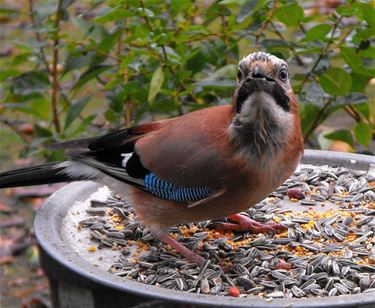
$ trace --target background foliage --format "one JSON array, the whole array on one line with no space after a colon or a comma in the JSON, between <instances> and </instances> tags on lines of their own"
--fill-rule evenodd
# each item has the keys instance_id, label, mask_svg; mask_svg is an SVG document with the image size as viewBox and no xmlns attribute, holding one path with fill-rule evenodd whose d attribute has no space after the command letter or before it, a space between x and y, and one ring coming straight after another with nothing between
<instances>
[{"instance_id":1,"label":"background foliage","mask_svg":"<svg viewBox=\"0 0 375 308\"><path fill-rule=\"evenodd\" d=\"M303 132L308 146L319 148L329 139L341 140L358 149L366 149L375 135L374 96L369 95L374 88L370 83L375 74L374 57L375 11L371 1L322 1L324 8L315 6L313 1L231 0L216 1L163 0L106 0L80 1L68 0L40 1L28 0L21 9L10 5L0 7L0 22L7 24L21 20L21 30L8 30L6 36L10 39L11 51L1 56L0 122L14 130L25 142L23 155L47 154L43 146L57 141L95 134L144 121L177 115L212 105L230 103L235 84L237 62L251 51L264 50L286 59L290 64L293 75L293 84L300 103ZM355 120L344 129L321 133L317 127L338 112L344 113ZM33 127L21 126L24 122L31 123Z\"/></svg>"}]
</instances>

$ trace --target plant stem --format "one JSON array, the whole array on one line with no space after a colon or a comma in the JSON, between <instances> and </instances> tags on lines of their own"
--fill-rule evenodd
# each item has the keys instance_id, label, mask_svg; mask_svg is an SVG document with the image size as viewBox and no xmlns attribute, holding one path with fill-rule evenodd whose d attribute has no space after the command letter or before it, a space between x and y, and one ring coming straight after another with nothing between
<instances>
[{"instance_id":1,"label":"plant stem","mask_svg":"<svg viewBox=\"0 0 375 308\"><path fill-rule=\"evenodd\" d=\"M52 94L51 98L52 116L53 117L52 121L55 128L56 132L60 133L61 130L58 115L58 107L59 85L58 74L57 70L57 66L59 59L59 52L58 48L59 40L59 32L60 28L61 12L62 4L63 0L58 0L57 10L56 12L54 25L56 30L55 37L53 41L53 48L52 71Z\"/></svg>"},{"instance_id":2,"label":"plant stem","mask_svg":"<svg viewBox=\"0 0 375 308\"><path fill-rule=\"evenodd\" d=\"M281 39L284 41L286 41L285 37L283 36L281 32L278 31L275 25L272 21L268 22L271 24L274 29L274 31L279 37ZM305 66L305 64L301 58L297 55L294 55L294 56L296 60L300 66ZM290 50L291 50L295 53L296 51L294 47L290 46Z\"/></svg>"},{"instance_id":3,"label":"plant stem","mask_svg":"<svg viewBox=\"0 0 375 308\"><path fill-rule=\"evenodd\" d=\"M125 85L128 81L128 70L126 67L122 72L121 69L121 59L123 48L123 40L124 30L120 28L120 32L118 40L117 45L116 53L118 70L123 78ZM127 104L129 100L127 96L124 101L125 111L124 115L124 119L125 127L131 126L130 125L130 120L131 122L130 116L131 114L129 108L130 110L130 104Z\"/></svg>"},{"instance_id":4,"label":"plant stem","mask_svg":"<svg viewBox=\"0 0 375 308\"><path fill-rule=\"evenodd\" d=\"M37 30L35 30L38 26L37 22L34 17L34 11L33 0L28 0L29 6L29 13L31 21L34 31L36 39L39 43L43 43L43 38ZM49 65L45 51L43 46L41 46L39 50L40 52L40 57L45 66L46 71L47 71L51 78L52 80L52 71ZM68 106L71 106L71 103L68 98L65 94L61 93L61 89L59 84L59 90L60 94L63 98ZM82 115L78 116L82 119ZM53 123L50 124L53 125Z\"/></svg>"},{"instance_id":5,"label":"plant stem","mask_svg":"<svg viewBox=\"0 0 375 308\"><path fill-rule=\"evenodd\" d=\"M356 110L353 106L353 105L348 104L350 105L345 106L344 109L354 120L358 123L362 121L367 123L369 125L375 129L373 124L371 123L370 119L364 116Z\"/></svg>"},{"instance_id":6,"label":"plant stem","mask_svg":"<svg viewBox=\"0 0 375 308\"><path fill-rule=\"evenodd\" d=\"M44 42L40 34L36 29L38 26L38 25L34 17L34 11L33 0L28 0L29 6L29 13L31 22L34 29L35 36L37 41L40 43ZM44 47L42 45L39 49L41 57L41 59L43 62L46 68L47 72L51 75L51 70L50 70L46 55L44 51Z\"/></svg>"},{"instance_id":7,"label":"plant stem","mask_svg":"<svg viewBox=\"0 0 375 308\"><path fill-rule=\"evenodd\" d=\"M4 117L0 117L0 122L7 126L13 131L26 143L30 143L32 140L31 136L30 138L20 131L15 124L14 125L11 121Z\"/></svg>"},{"instance_id":8,"label":"plant stem","mask_svg":"<svg viewBox=\"0 0 375 308\"><path fill-rule=\"evenodd\" d=\"M170 71L172 75L176 74L176 70L169 64L168 55L164 44L159 45L161 46L163 57L164 66ZM141 7L144 13L143 19L144 19L147 26L150 31L154 33L153 28L149 19L145 13L145 9L143 0L139 0L140 2ZM176 95L177 99L177 100L175 99L178 109L179 115L183 115L182 104L178 101L178 95ZM186 91L186 88L184 84L180 81L178 81L178 86L181 91ZM189 92L190 95L197 104L197 100L192 92Z\"/></svg>"},{"instance_id":9,"label":"plant stem","mask_svg":"<svg viewBox=\"0 0 375 308\"><path fill-rule=\"evenodd\" d=\"M258 46L259 40L263 33L266 29L268 25L271 21L275 11L277 4L277 0L275 0L272 5L272 7L265 18L265 20L259 30L254 34L255 38L255 45Z\"/></svg>"},{"instance_id":10,"label":"plant stem","mask_svg":"<svg viewBox=\"0 0 375 308\"><path fill-rule=\"evenodd\" d=\"M320 62L323 58L329 51L329 49L331 45L335 34L337 29L343 18L343 16L341 16L337 19L336 23L333 26L331 35L330 39L327 43L324 49L323 48L319 56L315 62L311 70L307 73L305 77L299 86L299 92L301 92L305 84L309 79L314 72Z\"/></svg>"},{"instance_id":11,"label":"plant stem","mask_svg":"<svg viewBox=\"0 0 375 308\"><path fill-rule=\"evenodd\" d=\"M220 15L222 27L222 39L226 47L225 50L225 57L226 63L230 63L231 61L230 59L228 45L229 47L229 38L227 34L228 28L228 23L225 17L225 15Z\"/></svg>"}]
</instances>

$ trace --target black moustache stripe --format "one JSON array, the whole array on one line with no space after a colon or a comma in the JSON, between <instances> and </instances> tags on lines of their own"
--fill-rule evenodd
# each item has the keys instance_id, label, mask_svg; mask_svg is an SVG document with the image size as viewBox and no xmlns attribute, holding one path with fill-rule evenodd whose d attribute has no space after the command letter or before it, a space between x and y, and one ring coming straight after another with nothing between
<instances>
[{"instance_id":1,"label":"black moustache stripe","mask_svg":"<svg viewBox=\"0 0 375 308\"><path fill-rule=\"evenodd\" d=\"M236 110L238 114L241 111L243 104L250 95L256 92L260 92L262 91L267 93L273 97L278 105L288 112L290 109L290 102L289 98L282 87L276 82L271 82L263 80L255 79L251 79L244 82L241 86L238 92L237 99Z\"/></svg>"}]
</instances>

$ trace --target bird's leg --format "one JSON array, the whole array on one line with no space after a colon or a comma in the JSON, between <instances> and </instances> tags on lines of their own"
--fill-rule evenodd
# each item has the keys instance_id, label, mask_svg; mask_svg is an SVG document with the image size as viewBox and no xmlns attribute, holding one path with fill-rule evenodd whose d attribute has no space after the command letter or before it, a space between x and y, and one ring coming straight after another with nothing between
<instances>
[{"instance_id":1,"label":"bird's leg","mask_svg":"<svg viewBox=\"0 0 375 308\"><path fill-rule=\"evenodd\" d=\"M205 259L192 251L183 245L178 242L178 241L174 239L169 235L163 235L157 238L164 243L169 245L171 246L184 256L190 261L195 263L199 266L203 266Z\"/></svg>"},{"instance_id":2,"label":"bird's leg","mask_svg":"<svg viewBox=\"0 0 375 308\"><path fill-rule=\"evenodd\" d=\"M287 227L281 224L272 222L268 223L261 223L251 219L244 215L238 214L234 214L227 217L231 220L238 223L219 223L215 224L215 228L221 230L243 231L241 232L249 231L253 233L275 233L287 231Z\"/></svg>"}]
</instances>

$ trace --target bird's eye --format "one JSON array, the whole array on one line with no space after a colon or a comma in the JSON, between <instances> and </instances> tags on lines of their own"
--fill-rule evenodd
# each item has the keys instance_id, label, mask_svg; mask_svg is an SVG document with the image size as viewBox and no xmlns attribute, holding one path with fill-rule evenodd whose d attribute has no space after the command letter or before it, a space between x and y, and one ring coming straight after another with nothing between
<instances>
[{"instance_id":1,"label":"bird's eye","mask_svg":"<svg viewBox=\"0 0 375 308\"><path fill-rule=\"evenodd\" d=\"M281 81L286 81L288 77L288 73L286 69L284 68L279 71L279 75L278 76Z\"/></svg>"},{"instance_id":2,"label":"bird's eye","mask_svg":"<svg viewBox=\"0 0 375 308\"><path fill-rule=\"evenodd\" d=\"M242 72L239 70L238 70L237 75L237 79L239 82L242 78Z\"/></svg>"}]
</instances>

